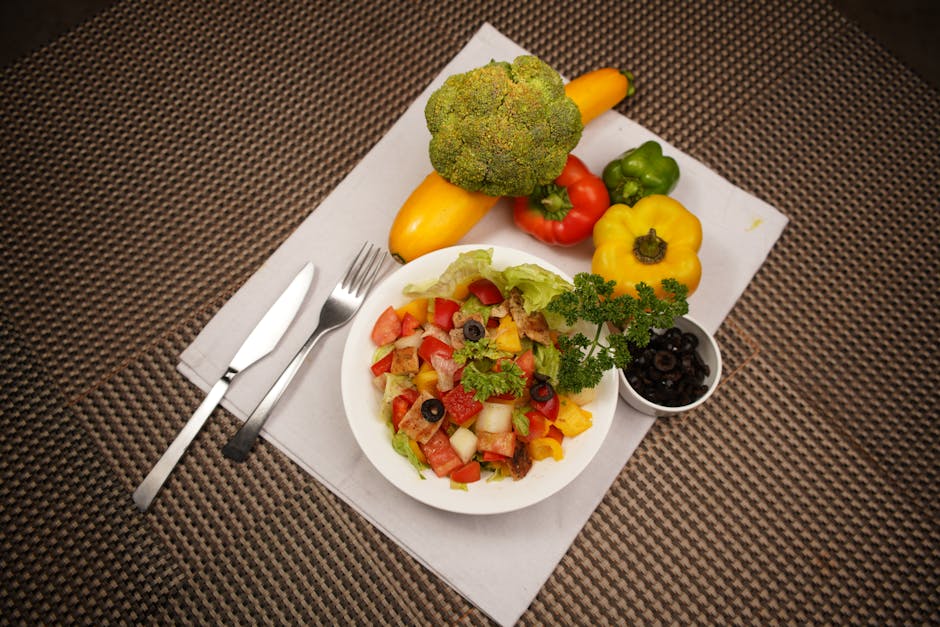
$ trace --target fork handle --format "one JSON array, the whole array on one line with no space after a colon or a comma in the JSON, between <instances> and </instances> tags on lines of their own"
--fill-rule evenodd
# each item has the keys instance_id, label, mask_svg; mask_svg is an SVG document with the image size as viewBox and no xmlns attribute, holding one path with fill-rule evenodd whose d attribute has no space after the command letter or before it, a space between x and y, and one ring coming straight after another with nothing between
<instances>
[{"instance_id":1,"label":"fork handle","mask_svg":"<svg viewBox=\"0 0 940 627\"><path fill-rule=\"evenodd\" d=\"M308 339L272 386L244 424L222 449L223 456L241 463L246 459L270 413L321 336L333 328L319 324Z\"/></svg>"}]
</instances>

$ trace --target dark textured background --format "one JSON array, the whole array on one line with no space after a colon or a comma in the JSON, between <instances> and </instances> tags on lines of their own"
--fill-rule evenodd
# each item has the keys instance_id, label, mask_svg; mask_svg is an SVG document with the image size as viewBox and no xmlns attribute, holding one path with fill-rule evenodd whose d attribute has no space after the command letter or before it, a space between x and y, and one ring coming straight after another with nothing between
<instances>
[{"instance_id":1,"label":"dark textured background","mask_svg":"<svg viewBox=\"0 0 940 627\"><path fill-rule=\"evenodd\" d=\"M940 88L940 4L934 0L898 0L891 2L876 0L833 0L832 4L917 73L935 87ZM115 0L4 0L0 5L0 21L2 32L0 43L0 67L36 49L113 4Z\"/></svg>"},{"instance_id":2,"label":"dark textured background","mask_svg":"<svg viewBox=\"0 0 940 627\"><path fill-rule=\"evenodd\" d=\"M929 70L899 44L931 43L930 17L913 14L916 27L887 48L892 16L904 2L874 8L876 32L821 1L538 2L530 8L516 0L363 3L233 2L208 5L170 0L134 0L100 7L55 26L54 18L82 4L3 4L6 43L25 37L0 75L0 619L13 623L114 622L487 624L487 618L264 441L245 465L226 464L218 450L235 428L233 417L217 410L147 515L136 512L129 494L201 399L175 369L178 355L215 312L361 158L484 20L571 76L604 64L629 66L642 80L637 95L617 109L788 215L792 222L718 333L728 373L712 402L689 415L656 423L523 617L521 623L816 623L919 624L940 622L940 430L936 415L940 377L937 314L940 285L940 97ZM54 41L26 37L50 22ZM618 27L598 30L598 14Z\"/></svg>"}]
</instances>

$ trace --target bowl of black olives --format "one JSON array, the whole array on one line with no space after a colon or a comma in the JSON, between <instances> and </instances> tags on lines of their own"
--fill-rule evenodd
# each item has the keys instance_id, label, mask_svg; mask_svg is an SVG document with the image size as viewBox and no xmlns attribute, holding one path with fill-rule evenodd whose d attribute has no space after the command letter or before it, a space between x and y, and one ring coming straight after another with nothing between
<instances>
[{"instance_id":1,"label":"bowl of black olives","mask_svg":"<svg viewBox=\"0 0 940 627\"><path fill-rule=\"evenodd\" d=\"M645 414L655 416L671 416L694 409L706 401L717 387L721 376L722 362L719 348L712 335L692 318L685 316L675 320L674 326L668 329L653 329L650 340L646 346L631 346L632 362L620 372L620 396L632 407Z\"/></svg>"}]
</instances>

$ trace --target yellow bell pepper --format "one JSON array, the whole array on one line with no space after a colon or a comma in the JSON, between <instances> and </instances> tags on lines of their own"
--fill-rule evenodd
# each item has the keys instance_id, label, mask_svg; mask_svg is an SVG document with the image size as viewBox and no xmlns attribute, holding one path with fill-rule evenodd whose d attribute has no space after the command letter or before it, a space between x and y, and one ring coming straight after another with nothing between
<instances>
[{"instance_id":1,"label":"yellow bell pepper","mask_svg":"<svg viewBox=\"0 0 940 627\"><path fill-rule=\"evenodd\" d=\"M415 386L420 392L425 393L434 394L436 391L439 375L429 362L424 362L421 366L418 373L414 376L412 381Z\"/></svg>"},{"instance_id":2,"label":"yellow bell pepper","mask_svg":"<svg viewBox=\"0 0 940 627\"><path fill-rule=\"evenodd\" d=\"M659 298L666 296L661 284L662 279L673 278L688 288L688 295L693 294L700 282L702 269L698 254L702 241L702 228L699 219L673 198L663 195L651 195L643 198L631 207L623 204L613 205L595 225L593 235L595 250L592 260L592 272L616 283L614 293L636 295L636 284L643 282L652 287Z\"/></svg>"},{"instance_id":3,"label":"yellow bell pepper","mask_svg":"<svg viewBox=\"0 0 940 627\"><path fill-rule=\"evenodd\" d=\"M519 353L522 349L518 327L511 317L508 315L500 319L495 338L495 344L498 349L513 353Z\"/></svg>"},{"instance_id":4,"label":"yellow bell pepper","mask_svg":"<svg viewBox=\"0 0 940 627\"><path fill-rule=\"evenodd\" d=\"M529 444L528 442L528 451L531 458L536 461L540 461L550 457L557 461L561 461L564 456L561 444L556 440L550 437L534 438Z\"/></svg>"},{"instance_id":5,"label":"yellow bell pepper","mask_svg":"<svg viewBox=\"0 0 940 627\"><path fill-rule=\"evenodd\" d=\"M428 306L428 298L418 298L395 310L399 318L404 318L405 314L409 313L417 319L419 324L425 324L427 320Z\"/></svg>"},{"instance_id":6,"label":"yellow bell pepper","mask_svg":"<svg viewBox=\"0 0 940 627\"><path fill-rule=\"evenodd\" d=\"M573 437L592 427L592 413L582 408L569 398L565 396L559 395L559 413L553 424L567 437Z\"/></svg>"}]
</instances>

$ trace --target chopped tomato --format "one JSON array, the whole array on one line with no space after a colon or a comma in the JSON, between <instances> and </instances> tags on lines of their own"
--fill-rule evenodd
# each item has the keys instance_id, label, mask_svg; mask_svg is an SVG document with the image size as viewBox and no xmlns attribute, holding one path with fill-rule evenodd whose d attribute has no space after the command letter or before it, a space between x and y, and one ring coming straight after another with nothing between
<instances>
[{"instance_id":1,"label":"chopped tomato","mask_svg":"<svg viewBox=\"0 0 940 627\"><path fill-rule=\"evenodd\" d=\"M510 457L489 451L484 451L482 454L482 461L487 462L502 462L509 461Z\"/></svg>"},{"instance_id":2,"label":"chopped tomato","mask_svg":"<svg viewBox=\"0 0 940 627\"><path fill-rule=\"evenodd\" d=\"M463 386L459 384L443 395L442 399L446 411L452 420L459 424L464 424L482 410L483 406L482 402L475 400L472 392L468 392Z\"/></svg>"},{"instance_id":3,"label":"chopped tomato","mask_svg":"<svg viewBox=\"0 0 940 627\"><path fill-rule=\"evenodd\" d=\"M389 371L394 357L394 351L390 351L390 352L371 366L372 375L377 377Z\"/></svg>"},{"instance_id":4,"label":"chopped tomato","mask_svg":"<svg viewBox=\"0 0 940 627\"><path fill-rule=\"evenodd\" d=\"M460 483L471 483L480 480L481 476L481 467L479 462L475 461L471 461L463 466L452 471L449 477L454 481Z\"/></svg>"},{"instance_id":5,"label":"chopped tomato","mask_svg":"<svg viewBox=\"0 0 940 627\"><path fill-rule=\"evenodd\" d=\"M371 336L374 343L380 346L393 342L400 337L402 329L402 325L397 313L393 307L390 306L384 310L375 323Z\"/></svg>"},{"instance_id":6,"label":"chopped tomato","mask_svg":"<svg viewBox=\"0 0 940 627\"><path fill-rule=\"evenodd\" d=\"M446 434L439 428L435 433L425 444L421 445L421 449L425 456L428 463L437 476L442 477L448 476L452 471L462 466L463 462L452 446Z\"/></svg>"},{"instance_id":7,"label":"chopped tomato","mask_svg":"<svg viewBox=\"0 0 940 627\"><path fill-rule=\"evenodd\" d=\"M453 321L453 314L457 312L460 308L460 303L451 299L441 298L435 298L434 303L434 315L433 320L434 324L447 331L451 330L454 326Z\"/></svg>"},{"instance_id":8,"label":"chopped tomato","mask_svg":"<svg viewBox=\"0 0 940 627\"><path fill-rule=\"evenodd\" d=\"M538 411L529 411L525 415L529 422L528 435L523 435L516 430L517 438L523 442L529 442L535 439L547 436L550 426L546 417Z\"/></svg>"},{"instance_id":9,"label":"chopped tomato","mask_svg":"<svg viewBox=\"0 0 940 627\"><path fill-rule=\"evenodd\" d=\"M532 350L527 350L515 358L515 363L521 368L525 375L526 379L526 387L530 386L533 380L533 376L535 372L535 357Z\"/></svg>"},{"instance_id":10,"label":"chopped tomato","mask_svg":"<svg viewBox=\"0 0 940 627\"><path fill-rule=\"evenodd\" d=\"M531 403L533 408L541 413L550 420L553 421L557 419L560 405L557 393L553 393L551 397L546 401L537 401L535 398L531 399Z\"/></svg>"},{"instance_id":11,"label":"chopped tomato","mask_svg":"<svg viewBox=\"0 0 940 627\"><path fill-rule=\"evenodd\" d=\"M417 318L409 312L406 312L401 320L401 336L409 336L416 332L421 324Z\"/></svg>"},{"instance_id":12,"label":"chopped tomato","mask_svg":"<svg viewBox=\"0 0 940 627\"><path fill-rule=\"evenodd\" d=\"M486 452L487 451L510 457L514 455L516 434L511 431L503 433L496 433L481 431L477 432L478 442L477 446L478 450Z\"/></svg>"},{"instance_id":13,"label":"chopped tomato","mask_svg":"<svg viewBox=\"0 0 940 627\"><path fill-rule=\"evenodd\" d=\"M451 360L453 353L453 348L444 342L437 338L432 336L428 336L423 339L418 349L418 355L426 362L431 362L431 358L436 354Z\"/></svg>"},{"instance_id":14,"label":"chopped tomato","mask_svg":"<svg viewBox=\"0 0 940 627\"><path fill-rule=\"evenodd\" d=\"M392 424L397 432L401 421L404 416L409 410L418 396L417 391L408 389L404 391L393 399L392 404Z\"/></svg>"},{"instance_id":15,"label":"chopped tomato","mask_svg":"<svg viewBox=\"0 0 940 627\"><path fill-rule=\"evenodd\" d=\"M478 298L483 305L494 305L502 302L504 298L499 288L491 281L483 278L482 278L475 281L468 286L469 292Z\"/></svg>"}]
</instances>

